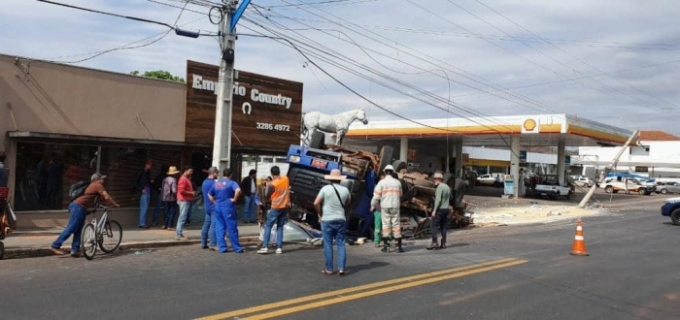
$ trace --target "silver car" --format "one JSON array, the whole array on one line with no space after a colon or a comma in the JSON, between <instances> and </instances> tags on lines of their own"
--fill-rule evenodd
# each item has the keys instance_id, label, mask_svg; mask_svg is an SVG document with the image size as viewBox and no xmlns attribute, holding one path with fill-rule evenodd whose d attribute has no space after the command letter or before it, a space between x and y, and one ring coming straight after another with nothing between
<instances>
[{"instance_id":1,"label":"silver car","mask_svg":"<svg viewBox=\"0 0 680 320\"><path fill-rule=\"evenodd\" d=\"M666 194L669 193L680 193L680 183L669 183L667 184L663 184L657 185L656 189L656 193Z\"/></svg>"}]
</instances>

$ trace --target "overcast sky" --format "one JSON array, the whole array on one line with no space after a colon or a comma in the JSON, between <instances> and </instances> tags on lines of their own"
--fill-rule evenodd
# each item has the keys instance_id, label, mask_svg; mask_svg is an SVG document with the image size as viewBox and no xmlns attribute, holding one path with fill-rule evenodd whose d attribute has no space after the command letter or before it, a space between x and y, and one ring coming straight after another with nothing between
<instances>
[{"instance_id":1,"label":"overcast sky","mask_svg":"<svg viewBox=\"0 0 680 320\"><path fill-rule=\"evenodd\" d=\"M296 43L316 64L352 89L393 113L413 119L457 117L558 113L566 113L630 129L658 129L677 134L680 109L677 77L680 73L680 1L596 0L547 1L524 0L254 0L237 28L243 34L268 33L259 24ZM161 26L76 10L30 0L3 0L0 9L0 52L34 58L73 62L77 65L126 73L135 70L143 71L163 69L185 78L187 59L218 64L219 54L217 40L208 36L192 39L170 34L151 45L168 29ZM243 35L237 40L236 69L304 82L304 111L315 110L332 113L364 107L372 120L398 118L354 94L311 64L295 50L274 40ZM64 3L174 24L184 4L182 0L60 0ZM179 17L178 25L183 28L213 32L218 28L208 20L208 7L189 4ZM143 47L113 51L88 59L98 53L127 45Z\"/></svg>"}]
</instances>

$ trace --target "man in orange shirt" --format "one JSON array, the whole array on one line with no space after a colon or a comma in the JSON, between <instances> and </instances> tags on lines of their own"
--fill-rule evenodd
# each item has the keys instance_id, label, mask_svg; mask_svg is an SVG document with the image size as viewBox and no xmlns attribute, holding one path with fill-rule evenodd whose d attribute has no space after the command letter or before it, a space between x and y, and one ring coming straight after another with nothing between
<instances>
[{"instance_id":1,"label":"man in orange shirt","mask_svg":"<svg viewBox=\"0 0 680 320\"><path fill-rule=\"evenodd\" d=\"M256 252L260 254L267 254L272 229L274 222L277 225L276 240L277 245L276 254L282 254L283 230L291 204L290 199L290 183L288 177L282 176L278 165L271 168L272 181L263 180L266 185L265 197L271 199L271 208L267 215L266 222L263 232L263 244L261 249Z\"/></svg>"},{"instance_id":2,"label":"man in orange shirt","mask_svg":"<svg viewBox=\"0 0 680 320\"><path fill-rule=\"evenodd\" d=\"M88 213L87 210L95 207L98 197L117 208L120 206L109 196L103 185L106 176L96 173L91 176L91 181L81 196L75 199L70 203L68 208L70 213L69 221L65 229L53 243L50 248L53 253L57 255L63 255L64 253L60 248L64 241L73 235L71 252L71 256L76 257L81 257L80 251L81 233L85 223L85 218Z\"/></svg>"}]
</instances>

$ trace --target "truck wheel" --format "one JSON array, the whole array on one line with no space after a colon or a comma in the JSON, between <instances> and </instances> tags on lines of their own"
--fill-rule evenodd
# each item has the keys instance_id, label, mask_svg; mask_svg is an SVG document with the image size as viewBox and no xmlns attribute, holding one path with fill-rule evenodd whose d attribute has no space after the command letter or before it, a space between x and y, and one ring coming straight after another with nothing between
<instances>
[{"instance_id":1,"label":"truck wheel","mask_svg":"<svg viewBox=\"0 0 680 320\"><path fill-rule=\"evenodd\" d=\"M406 169L408 168L408 164L405 161L401 160L395 160L392 164L395 170L395 172L399 172L402 169Z\"/></svg>"},{"instance_id":2,"label":"truck wheel","mask_svg":"<svg viewBox=\"0 0 680 320\"><path fill-rule=\"evenodd\" d=\"M610 186L606 186L605 188L605 192L607 193L611 193L613 192L613 188Z\"/></svg>"},{"instance_id":3,"label":"truck wheel","mask_svg":"<svg viewBox=\"0 0 680 320\"><path fill-rule=\"evenodd\" d=\"M679 209L675 209L671 214L671 220L674 225L679 226L680 226L680 207Z\"/></svg>"},{"instance_id":4,"label":"truck wheel","mask_svg":"<svg viewBox=\"0 0 680 320\"><path fill-rule=\"evenodd\" d=\"M638 190L639 195L645 195L646 193L647 192L643 189L639 189L641 190Z\"/></svg>"},{"instance_id":5,"label":"truck wheel","mask_svg":"<svg viewBox=\"0 0 680 320\"><path fill-rule=\"evenodd\" d=\"M390 146L385 146L381 148L380 155L379 171L377 172L381 172L385 170L383 169L392 162L393 154L393 148Z\"/></svg>"}]
</instances>

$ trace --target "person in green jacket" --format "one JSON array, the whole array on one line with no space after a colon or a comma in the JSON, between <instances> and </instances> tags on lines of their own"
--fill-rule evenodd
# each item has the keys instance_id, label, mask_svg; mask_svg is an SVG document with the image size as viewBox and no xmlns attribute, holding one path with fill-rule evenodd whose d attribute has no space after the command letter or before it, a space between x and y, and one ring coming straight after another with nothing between
<instances>
[{"instance_id":1,"label":"person in green jacket","mask_svg":"<svg viewBox=\"0 0 680 320\"><path fill-rule=\"evenodd\" d=\"M381 245L380 246L382 239L382 219L381 215L380 208L376 208L374 212L374 239L375 247L380 247ZM385 173L384 171L379 173L379 180L383 180L385 177Z\"/></svg>"},{"instance_id":2,"label":"person in green jacket","mask_svg":"<svg viewBox=\"0 0 680 320\"><path fill-rule=\"evenodd\" d=\"M446 247L447 225L451 193L449 186L443 182L443 175L441 172L437 172L432 176L436 186L435 197L435 202L431 216L431 226L432 242L431 246L427 248L428 250L439 249L443 249ZM441 244L438 244L437 235L439 231L441 234Z\"/></svg>"}]
</instances>

